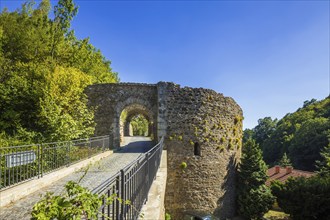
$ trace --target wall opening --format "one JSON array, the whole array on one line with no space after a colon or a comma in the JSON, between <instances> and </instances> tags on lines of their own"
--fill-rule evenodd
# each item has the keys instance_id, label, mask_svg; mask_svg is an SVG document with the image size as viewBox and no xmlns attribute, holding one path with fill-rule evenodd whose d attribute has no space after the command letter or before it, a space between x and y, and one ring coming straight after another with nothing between
<instances>
[{"instance_id":1,"label":"wall opening","mask_svg":"<svg viewBox=\"0 0 330 220\"><path fill-rule=\"evenodd\" d=\"M126 136L127 137L136 136L140 136L153 137L154 131L154 127L153 118L151 114L147 109L147 108L139 104L132 104L127 106L121 111L120 118L120 142L123 142Z\"/></svg>"},{"instance_id":2,"label":"wall opening","mask_svg":"<svg viewBox=\"0 0 330 220\"><path fill-rule=\"evenodd\" d=\"M149 131L148 133L149 127L149 122L142 114L138 114L129 119L131 120L126 122L128 125L129 123L129 136L149 136Z\"/></svg>"},{"instance_id":3,"label":"wall opening","mask_svg":"<svg viewBox=\"0 0 330 220\"><path fill-rule=\"evenodd\" d=\"M197 142L195 142L194 147L194 155L197 156L201 156L201 151L200 144Z\"/></svg>"}]
</instances>

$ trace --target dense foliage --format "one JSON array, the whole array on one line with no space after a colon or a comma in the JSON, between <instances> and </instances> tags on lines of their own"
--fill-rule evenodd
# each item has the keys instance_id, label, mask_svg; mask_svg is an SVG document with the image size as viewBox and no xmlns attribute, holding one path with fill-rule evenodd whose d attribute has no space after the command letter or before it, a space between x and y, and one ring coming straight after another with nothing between
<instances>
[{"instance_id":1,"label":"dense foliage","mask_svg":"<svg viewBox=\"0 0 330 220\"><path fill-rule=\"evenodd\" d=\"M133 136L148 136L149 132L149 122L144 115L140 114L130 115L128 118L128 114L129 114L126 109L124 109L121 114L120 119L121 126L123 126L128 125L125 123L129 123L131 131Z\"/></svg>"},{"instance_id":2,"label":"dense foliage","mask_svg":"<svg viewBox=\"0 0 330 220\"><path fill-rule=\"evenodd\" d=\"M238 181L238 204L239 208L238 211L240 215L245 217L248 219L262 219L262 217L271 207L274 202L274 198L272 195L270 190L265 184L267 177L266 170L267 172L267 167L265 163L262 159L262 155L258 145L256 144L254 140L250 139L245 142L242 152L243 153L240 165L239 164Z\"/></svg>"},{"instance_id":3,"label":"dense foliage","mask_svg":"<svg viewBox=\"0 0 330 220\"><path fill-rule=\"evenodd\" d=\"M329 143L330 133L330 97L328 97L323 100L317 101L314 99L304 102L304 106L293 113L288 114L280 120L273 120L269 117L259 119L258 124L254 129L246 129L244 132L244 142L249 138L253 138L260 146L263 152L263 157L266 163L270 165L277 164L283 156L285 152L295 168L305 170L315 170L316 168L315 164L317 160L322 160L320 153Z\"/></svg>"},{"instance_id":4,"label":"dense foliage","mask_svg":"<svg viewBox=\"0 0 330 220\"><path fill-rule=\"evenodd\" d=\"M133 131L133 135L136 136L147 136L148 134L148 127L149 123L148 121L143 115L139 114L140 115L137 115L131 119L131 123Z\"/></svg>"},{"instance_id":5,"label":"dense foliage","mask_svg":"<svg viewBox=\"0 0 330 220\"><path fill-rule=\"evenodd\" d=\"M123 206L133 209L136 211L138 210L132 205L130 200L124 200L117 196L117 194L107 195L106 194L100 195L94 194L86 188L73 181L68 181L65 186L65 193L61 195L55 195L51 192L47 192L40 201L35 204L31 213L32 217L31 220L46 220L50 219L65 220L73 219L77 220L88 219L97 219L102 216L105 219L109 219L106 215L100 211L101 204L107 205L111 205L116 201ZM143 218L143 213L140 213L139 218ZM80 180L84 177L83 175Z\"/></svg>"},{"instance_id":6,"label":"dense foliage","mask_svg":"<svg viewBox=\"0 0 330 220\"><path fill-rule=\"evenodd\" d=\"M53 11L53 19L49 15L52 7L49 0L43 0L38 7L34 7L34 1L27 1L22 8L10 13L6 8L0 13L0 132L0 146L41 141L53 141L73 139L89 136L93 133L94 126L93 119L93 112L86 107L87 100L83 92L86 86L95 83L118 82L117 74L110 69L110 61L105 59L99 50L89 43L89 39L80 40L75 37L74 32L70 28L71 21L76 16L78 9L72 0L59 0Z\"/></svg>"},{"instance_id":7,"label":"dense foliage","mask_svg":"<svg viewBox=\"0 0 330 220\"><path fill-rule=\"evenodd\" d=\"M307 179L302 177L298 178L294 178L288 179L285 183L281 183L277 181L273 182L271 187L273 193L277 198L278 205L287 213L291 216L293 220L310 220L315 219L322 220L326 220L330 219L330 176L324 177L319 176L315 176Z\"/></svg>"}]
</instances>

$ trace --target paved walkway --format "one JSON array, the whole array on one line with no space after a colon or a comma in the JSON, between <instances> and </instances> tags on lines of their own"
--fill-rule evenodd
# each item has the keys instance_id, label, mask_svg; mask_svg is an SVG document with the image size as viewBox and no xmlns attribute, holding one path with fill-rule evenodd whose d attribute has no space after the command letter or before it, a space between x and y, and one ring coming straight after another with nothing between
<instances>
[{"instance_id":1,"label":"paved walkway","mask_svg":"<svg viewBox=\"0 0 330 220\"><path fill-rule=\"evenodd\" d=\"M125 146L121 148L121 150L115 152L111 155L92 165L89 169L87 173L83 178L79 184L91 190L116 173L124 167L143 153L149 150L153 145L149 138L143 137L125 137ZM84 172L80 171L81 172L76 172L59 180L48 186L40 189L40 191L33 193L28 196L21 199L10 205L0 208L0 219L3 220L30 219L31 217L30 213L31 213L33 205L41 199L39 198L47 192L53 192L57 194L64 192L64 185L69 181L78 181L82 177Z\"/></svg>"}]
</instances>

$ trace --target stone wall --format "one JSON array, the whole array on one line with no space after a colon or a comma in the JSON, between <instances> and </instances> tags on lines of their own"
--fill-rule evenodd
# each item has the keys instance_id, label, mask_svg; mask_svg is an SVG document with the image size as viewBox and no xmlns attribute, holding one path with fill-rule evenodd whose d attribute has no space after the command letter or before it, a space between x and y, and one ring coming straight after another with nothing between
<instances>
[{"instance_id":1,"label":"stone wall","mask_svg":"<svg viewBox=\"0 0 330 220\"><path fill-rule=\"evenodd\" d=\"M116 148L120 146L120 133L123 132L123 125L120 125L120 115L124 109L128 109L130 111L135 111L147 116L154 124L153 133L157 138L157 129L156 125L157 117L157 86L153 84L127 83L112 83L110 84L98 84L87 87L85 91L88 97L90 107L95 108L95 118L94 120L96 124L95 133L96 136L105 135L110 135L110 139L111 147ZM129 112L130 115L133 112Z\"/></svg>"},{"instance_id":2,"label":"stone wall","mask_svg":"<svg viewBox=\"0 0 330 220\"><path fill-rule=\"evenodd\" d=\"M119 117L123 109L128 109L129 114L139 113L145 115L152 123L154 136L159 138L165 135L165 146L168 156L168 172L166 189L165 204L166 209L173 219L182 219L184 211L193 210L206 211L224 219L234 217L236 210L235 200L236 196L236 167L241 155L242 127L242 111L232 98L226 97L212 90L200 88L181 87L173 83L160 82L156 85L124 83L95 85L86 88L90 106L95 107L96 135L102 135L111 134L113 146L119 146L120 132L123 128L123 123L120 127Z\"/></svg>"},{"instance_id":3,"label":"stone wall","mask_svg":"<svg viewBox=\"0 0 330 220\"><path fill-rule=\"evenodd\" d=\"M165 114L167 126L165 144L168 154L168 173L165 204L167 212L175 219L182 219L182 212L188 210L193 210L206 211L222 218L229 218L234 216L236 211L235 196L236 196L235 189L236 166L240 157L242 136L242 111L232 98L225 97L211 90L199 88L180 88L180 86L172 83L159 83L158 85L163 92L164 105L166 106ZM186 169L182 163L186 163Z\"/></svg>"}]
</instances>

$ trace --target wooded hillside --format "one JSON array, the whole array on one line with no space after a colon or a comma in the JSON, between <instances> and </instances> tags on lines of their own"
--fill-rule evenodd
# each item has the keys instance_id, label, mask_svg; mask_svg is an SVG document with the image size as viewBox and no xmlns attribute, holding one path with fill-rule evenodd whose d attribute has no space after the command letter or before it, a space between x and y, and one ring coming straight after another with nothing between
<instances>
[{"instance_id":1,"label":"wooded hillside","mask_svg":"<svg viewBox=\"0 0 330 220\"><path fill-rule=\"evenodd\" d=\"M105 58L100 51L91 44L88 39L77 39L71 27L71 21L77 15L78 9L72 0L59 0L57 5L53 6L53 19L49 15L52 9L49 0L43 0L37 7L32 0L27 2L13 13L4 8L0 15L0 146L24 144L34 142L67 140L91 136L94 130L93 111L87 109L85 96L83 92L85 87L94 83L119 82L118 74L113 72L110 66L110 61Z\"/></svg>"},{"instance_id":2,"label":"wooded hillside","mask_svg":"<svg viewBox=\"0 0 330 220\"><path fill-rule=\"evenodd\" d=\"M303 107L298 109L296 112L288 114L279 120L268 117L258 120L258 125L252 129L246 129L244 132L244 140L251 138L256 140L263 152L263 158L268 165L273 165L278 163L285 153L287 154L295 169L310 170L316 170L315 162L322 159L319 152L329 144L330 134L330 96L320 101L313 99L309 101L305 101Z\"/></svg>"}]
</instances>

